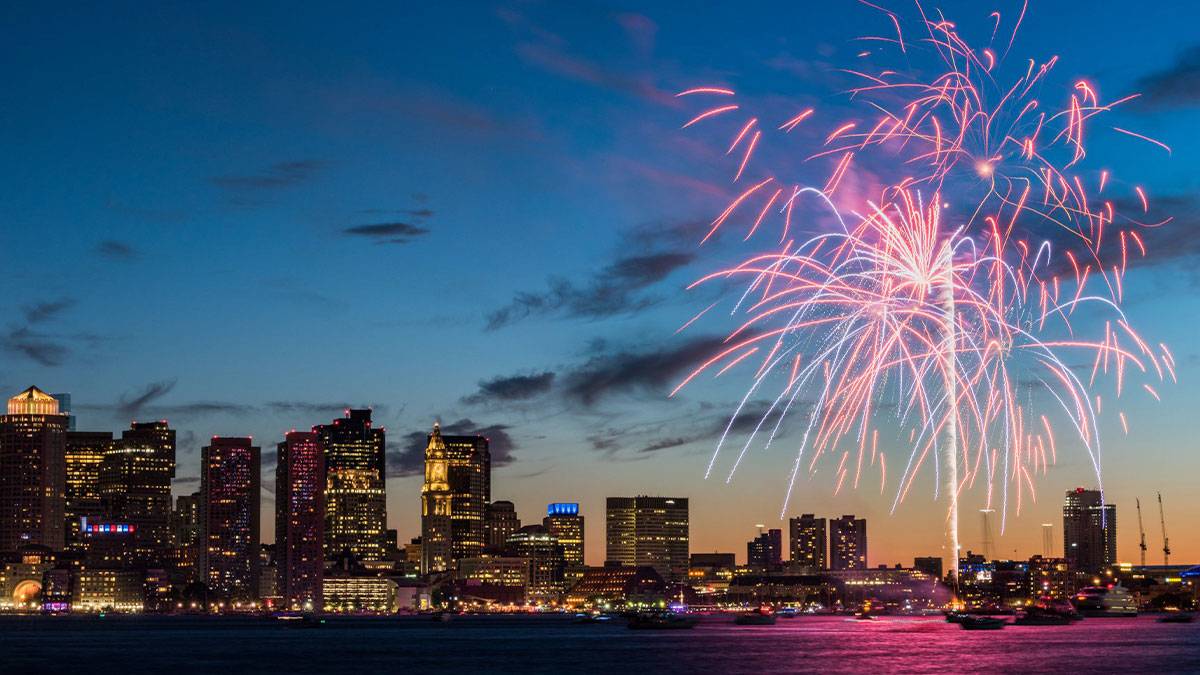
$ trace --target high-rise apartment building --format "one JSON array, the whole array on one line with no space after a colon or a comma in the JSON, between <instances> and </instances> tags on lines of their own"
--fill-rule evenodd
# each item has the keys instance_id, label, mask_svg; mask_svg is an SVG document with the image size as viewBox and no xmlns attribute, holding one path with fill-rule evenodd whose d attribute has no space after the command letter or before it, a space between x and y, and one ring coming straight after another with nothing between
<instances>
[{"instance_id":1,"label":"high-rise apartment building","mask_svg":"<svg viewBox=\"0 0 1200 675\"><path fill-rule=\"evenodd\" d=\"M315 428L324 447L326 474L325 504L326 512L324 554L327 559L334 559L347 550L360 560L384 560L388 553L386 543L385 430L372 426L371 410L348 410L346 416Z\"/></svg>"},{"instance_id":2,"label":"high-rise apartment building","mask_svg":"<svg viewBox=\"0 0 1200 675\"><path fill-rule=\"evenodd\" d=\"M276 488L276 545L275 554L278 591L287 609L321 612L324 565L324 536L325 514L324 493L326 485L324 450L318 433L292 431L277 447Z\"/></svg>"},{"instance_id":3,"label":"high-rise apartment building","mask_svg":"<svg viewBox=\"0 0 1200 675\"><path fill-rule=\"evenodd\" d=\"M867 569L868 564L867 549L867 528L865 519L857 519L852 515L844 515L839 518L830 520L830 569L836 571Z\"/></svg>"},{"instance_id":4,"label":"high-rise apartment building","mask_svg":"<svg viewBox=\"0 0 1200 675\"><path fill-rule=\"evenodd\" d=\"M164 421L132 422L130 429L124 431L120 440L114 442L105 453L99 470L99 491L105 517L111 521L136 525L131 554L139 564L158 559L171 542L170 517L172 506L171 486L175 471L176 447L174 430Z\"/></svg>"},{"instance_id":5,"label":"high-rise apartment building","mask_svg":"<svg viewBox=\"0 0 1200 675\"><path fill-rule=\"evenodd\" d=\"M579 503L550 503L547 508L547 515L543 520L543 525L562 547L567 566L584 566L584 554L585 526L584 517L579 514Z\"/></svg>"},{"instance_id":6,"label":"high-rise apartment building","mask_svg":"<svg viewBox=\"0 0 1200 675\"><path fill-rule=\"evenodd\" d=\"M66 437L69 416L59 413L59 401L34 386L7 400L7 415L0 416L0 551L15 551L27 544L37 544L61 551L65 545L66 487Z\"/></svg>"},{"instance_id":7,"label":"high-rise apartment building","mask_svg":"<svg viewBox=\"0 0 1200 675\"><path fill-rule=\"evenodd\" d=\"M610 563L631 566L650 566L661 576L673 580L682 580L687 576L689 547L689 527L688 500L684 498L638 496L634 497L608 497L606 504L606 560Z\"/></svg>"},{"instance_id":8,"label":"high-rise apartment building","mask_svg":"<svg viewBox=\"0 0 1200 675\"><path fill-rule=\"evenodd\" d=\"M200 511L201 541L199 551L200 578L207 586L213 599L250 600L257 596L260 573L260 450L250 438L215 437L201 451L201 490Z\"/></svg>"},{"instance_id":9,"label":"high-rise apartment building","mask_svg":"<svg viewBox=\"0 0 1200 675\"><path fill-rule=\"evenodd\" d=\"M97 520L104 518L100 490L100 469L104 456L114 445L112 432L88 432L68 431L66 436L65 457L66 472L65 515L66 547L73 550L82 550L84 542L80 528L82 517Z\"/></svg>"},{"instance_id":10,"label":"high-rise apartment building","mask_svg":"<svg viewBox=\"0 0 1200 675\"><path fill-rule=\"evenodd\" d=\"M760 570L778 570L782 565L782 531L778 529L771 529L761 533L757 537L747 543L747 565L752 568Z\"/></svg>"},{"instance_id":11,"label":"high-rise apartment building","mask_svg":"<svg viewBox=\"0 0 1200 675\"><path fill-rule=\"evenodd\" d=\"M1116 562L1116 505L1104 504L1102 492L1098 490L1088 490L1081 487L1066 492L1063 509L1064 554L1071 569L1095 575Z\"/></svg>"},{"instance_id":12,"label":"high-rise apartment building","mask_svg":"<svg viewBox=\"0 0 1200 675\"><path fill-rule=\"evenodd\" d=\"M816 572L828 569L828 546L827 523L826 518L818 518L813 514L803 514L799 517L789 519L789 529L790 561L794 564Z\"/></svg>"}]
</instances>

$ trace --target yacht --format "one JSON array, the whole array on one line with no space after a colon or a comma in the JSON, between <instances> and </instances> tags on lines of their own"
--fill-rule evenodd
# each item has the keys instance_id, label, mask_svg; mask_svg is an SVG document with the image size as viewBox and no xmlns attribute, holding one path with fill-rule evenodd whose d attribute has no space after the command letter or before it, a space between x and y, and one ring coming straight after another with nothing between
<instances>
[{"instance_id":1,"label":"yacht","mask_svg":"<svg viewBox=\"0 0 1200 675\"><path fill-rule=\"evenodd\" d=\"M1080 613L1087 617L1132 617L1137 616L1138 610L1137 602L1128 589L1118 584L1110 586L1088 587L1081 589L1074 598L1074 604Z\"/></svg>"}]
</instances>

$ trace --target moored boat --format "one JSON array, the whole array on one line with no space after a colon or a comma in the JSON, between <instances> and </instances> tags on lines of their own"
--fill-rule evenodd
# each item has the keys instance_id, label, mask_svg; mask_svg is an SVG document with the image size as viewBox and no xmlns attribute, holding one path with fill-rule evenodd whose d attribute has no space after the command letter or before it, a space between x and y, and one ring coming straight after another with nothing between
<instances>
[{"instance_id":1,"label":"moored boat","mask_svg":"<svg viewBox=\"0 0 1200 675\"><path fill-rule=\"evenodd\" d=\"M1179 612L1171 612L1159 617L1157 620L1158 623L1192 623L1195 619L1195 615L1191 612L1177 611Z\"/></svg>"},{"instance_id":2,"label":"moored boat","mask_svg":"<svg viewBox=\"0 0 1200 675\"><path fill-rule=\"evenodd\" d=\"M698 622L698 618L689 615L666 611L668 612L649 612L636 614L629 618L628 629L659 630L692 629Z\"/></svg>"},{"instance_id":3,"label":"moored boat","mask_svg":"<svg viewBox=\"0 0 1200 675\"><path fill-rule=\"evenodd\" d=\"M1085 587L1076 594L1073 604L1082 615L1088 617L1136 617L1138 612L1137 602L1128 589L1119 584L1108 586Z\"/></svg>"},{"instance_id":4,"label":"moored boat","mask_svg":"<svg viewBox=\"0 0 1200 675\"><path fill-rule=\"evenodd\" d=\"M1006 619L988 616L974 616L966 615L958 622L963 629L968 630L995 630L1002 629L1007 623Z\"/></svg>"},{"instance_id":5,"label":"moored boat","mask_svg":"<svg viewBox=\"0 0 1200 675\"><path fill-rule=\"evenodd\" d=\"M775 625L776 621L776 616L770 607L764 606L752 611L740 614L736 617L734 622L736 625L751 626Z\"/></svg>"}]
</instances>

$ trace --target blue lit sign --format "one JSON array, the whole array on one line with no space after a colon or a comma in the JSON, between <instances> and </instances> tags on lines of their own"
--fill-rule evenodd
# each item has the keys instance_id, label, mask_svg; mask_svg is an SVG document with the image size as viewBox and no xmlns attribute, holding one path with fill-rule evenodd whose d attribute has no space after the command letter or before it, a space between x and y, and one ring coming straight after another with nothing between
<instances>
[{"instance_id":1,"label":"blue lit sign","mask_svg":"<svg viewBox=\"0 0 1200 675\"><path fill-rule=\"evenodd\" d=\"M550 503L547 508L547 516L563 516L561 515L574 516L579 514L579 507L578 503Z\"/></svg>"}]
</instances>

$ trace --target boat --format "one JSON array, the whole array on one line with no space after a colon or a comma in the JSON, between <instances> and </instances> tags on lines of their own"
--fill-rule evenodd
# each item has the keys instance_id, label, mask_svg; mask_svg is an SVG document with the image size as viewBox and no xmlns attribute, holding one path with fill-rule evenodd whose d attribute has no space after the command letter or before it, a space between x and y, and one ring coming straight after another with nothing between
<instances>
[{"instance_id":1,"label":"boat","mask_svg":"<svg viewBox=\"0 0 1200 675\"><path fill-rule=\"evenodd\" d=\"M958 622L963 629L968 630L998 630L1003 628L1007 624L1006 619L988 616L969 616L963 616L962 620Z\"/></svg>"},{"instance_id":2,"label":"boat","mask_svg":"<svg viewBox=\"0 0 1200 675\"><path fill-rule=\"evenodd\" d=\"M798 609L794 607L786 607L779 609L776 613L777 618L789 619L796 618L800 613Z\"/></svg>"},{"instance_id":3,"label":"boat","mask_svg":"<svg viewBox=\"0 0 1200 675\"><path fill-rule=\"evenodd\" d=\"M965 618L969 618L969 615L960 611L947 611L944 613L946 622L961 624Z\"/></svg>"},{"instance_id":4,"label":"boat","mask_svg":"<svg viewBox=\"0 0 1200 675\"><path fill-rule=\"evenodd\" d=\"M776 621L776 616L769 606L763 606L753 611L740 614L735 618L734 625L753 626L775 625Z\"/></svg>"},{"instance_id":5,"label":"boat","mask_svg":"<svg viewBox=\"0 0 1200 675\"><path fill-rule=\"evenodd\" d=\"M647 612L635 614L629 618L628 628L646 630L662 630L693 629L698 622L697 617L666 611L664 612Z\"/></svg>"},{"instance_id":6,"label":"boat","mask_svg":"<svg viewBox=\"0 0 1200 675\"><path fill-rule=\"evenodd\" d=\"M1086 587L1080 590L1074 598L1074 605L1083 616L1090 617L1136 617L1138 612L1136 599L1132 595L1124 586L1118 584L1109 586Z\"/></svg>"},{"instance_id":7,"label":"boat","mask_svg":"<svg viewBox=\"0 0 1200 675\"><path fill-rule=\"evenodd\" d=\"M283 623L284 625L295 628L317 628L325 624L325 619L312 613L295 613L285 612L274 615L274 619Z\"/></svg>"},{"instance_id":8,"label":"boat","mask_svg":"<svg viewBox=\"0 0 1200 675\"><path fill-rule=\"evenodd\" d=\"M1175 612L1170 612L1156 619L1157 623L1192 623L1195 619L1195 615L1191 612L1177 611Z\"/></svg>"},{"instance_id":9,"label":"boat","mask_svg":"<svg viewBox=\"0 0 1200 675\"><path fill-rule=\"evenodd\" d=\"M451 621L453 615L449 612L443 611L439 611L431 614L431 620L435 622L441 622L443 623Z\"/></svg>"},{"instance_id":10,"label":"boat","mask_svg":"<svg viewBox=\"0 0 1200 675\"><path fill-rule=\"evenodd\" d=\"M575 614L574 623L581 624L590 624L610 621L612 617L610 615L597 612L583 612Z\"/></svg>"},{"instance_id":11,"label":"boat","mask_svg":"<svg viewBox=\"0 0 1200 675\"><path fill-rule=\"evenodd\" d=\"M868 611L864 610L853 613L854 619L858 621L877 621L877 616Z\"/></svg>"},{"instance_id":12,"label":"boat","mask_svg":"<svg viewBox=\"0 0 1200 675\"><path fill-rule=\"evenodd\" d=\"M1025 609L1014 621L1014 625L1033 626L1054 626L1067 625L1082 618L1082 617L1069 602L1062 600L1053 600L1049 598L1042 598L1036 603Z\"/></svg>"}]
</instances>

